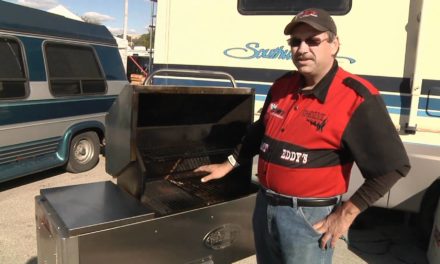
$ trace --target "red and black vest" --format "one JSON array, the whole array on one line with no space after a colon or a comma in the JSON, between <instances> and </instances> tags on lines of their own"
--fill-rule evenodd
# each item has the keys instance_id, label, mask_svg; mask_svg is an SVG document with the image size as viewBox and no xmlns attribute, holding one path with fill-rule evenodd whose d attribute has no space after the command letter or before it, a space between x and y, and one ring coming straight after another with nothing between
<instances>
[{"instance_id":1,"label":"red and black vest","mask_svg":"<svg viewBox=\"0 0 440 264\"><path fill-rule=\"evenodd\" d=\"M353 164L353 158L350 152L345 149L342 143L342 138L347 126L356 110L364 101L364 97L346 84L343 80L351 79L362 84L371 95L378 95L378 90L367 81L340 68L337 68L334 76L325 87L320 87L322 98L316 97L314 93L306 94L300 92L303 81L299 73L295 72L278 79L273 85L270 91L270 101L266 103L265 112L262 120L265 128L264 136L261 142L258 169L259 180L262 185L279 193L299 197L329 197L345 193L348 189L350 172Z\"/></svg>"}]
</instances>

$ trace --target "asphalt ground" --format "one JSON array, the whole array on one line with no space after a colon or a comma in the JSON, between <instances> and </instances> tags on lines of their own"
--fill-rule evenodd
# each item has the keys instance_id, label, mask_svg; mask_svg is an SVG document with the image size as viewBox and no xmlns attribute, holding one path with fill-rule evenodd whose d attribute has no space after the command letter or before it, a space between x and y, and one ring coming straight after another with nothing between
<instances>
[{"instance_id":1,"label":"asphalt ground","mask_svg":"<svg viewBox=\"0 0 440 264\"><path fill-rule=\"evenodd\" d=\"M27 176L0 184L0 264L37 264L37 253L34 197L39 194L40 189L93 182L113 180L105 171L105 158L101 156L100 161L96 167L90 171L78 174L66 173L63 169L59 168ZM369 208L360 215L348 234L349 244L341 240L337 243L334 256L333 263L354 264L366 263L375 264L403 264L407 263L420 264L427 264L426 252L421 249L420 243L416 238L416 232L410 223L408 215L402 212L377 208ZM256 264L255 255L235 263L242 264Z\"/></svg>"}]
</instances>

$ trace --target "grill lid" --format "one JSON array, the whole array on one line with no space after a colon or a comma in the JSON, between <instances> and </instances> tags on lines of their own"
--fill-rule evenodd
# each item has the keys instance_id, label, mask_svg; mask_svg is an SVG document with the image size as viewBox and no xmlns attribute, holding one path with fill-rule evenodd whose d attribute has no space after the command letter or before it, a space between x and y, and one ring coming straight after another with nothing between
<instances>
[{"instance_id":1,"label":"grill lid","mask_svg":"<svg viewBox=\"0 0 440 264\"><path fill-rule=\"evenodd\" d=\"M240 142L242 136L253 119L254 90L247 88L186 87L174 86L137 86L127 85L112 106L106 117L106 171L113 176L119 176L131 162L139 162L138 158L146 164L153 162L163 162L164 167L171 166L167 162L179 169L194 167L194 163L202 163L213 162L203 157L217 152L228 153ZM184 158L175 165L179 158Z\"/></svg>"}]
</instances>

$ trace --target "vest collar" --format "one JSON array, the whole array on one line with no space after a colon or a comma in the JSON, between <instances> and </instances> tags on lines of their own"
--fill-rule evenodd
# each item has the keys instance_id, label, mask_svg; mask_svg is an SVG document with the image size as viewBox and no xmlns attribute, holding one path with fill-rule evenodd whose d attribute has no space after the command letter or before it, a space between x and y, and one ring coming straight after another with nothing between
<instances>
[{"instance_id":1,"label":"vest collar","mask_svg":"<svg viewBox=\"0 0 440 264\"><path fill-rule=\"evenodd\" d=\"M322 103L324 103L329 89L332 82L338 70L338 64L336 60L335 60L332 66L332 67L326 75L317 83L313 89L314 90L307 91L303 91L303 94L310 94L314 96ZM304 79L302 78L303 83L304 83Z\"/></svg>"}]
</instances>

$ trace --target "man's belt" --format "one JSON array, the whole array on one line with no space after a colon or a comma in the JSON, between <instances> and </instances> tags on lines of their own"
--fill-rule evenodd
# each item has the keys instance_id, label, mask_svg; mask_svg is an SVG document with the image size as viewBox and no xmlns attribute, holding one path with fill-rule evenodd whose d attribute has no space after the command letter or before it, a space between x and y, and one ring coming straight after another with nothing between
<instances>
[{"instance_id":1,"label":"man's belt","mask_svg":"<svg viewBox=\"0 0 440 264\"><path fill-rule=\"evenodd\" d=\"M321 207L334 205L338 203L338 197L326 198L309 198L305 199L301 198L297 198L287 197L283 196L263 190L263 194L264 193L269 204L275 206L287 206L294 207L294 199L296 199L296 205L299 207Z\"/></svg>"}]
</instances>

